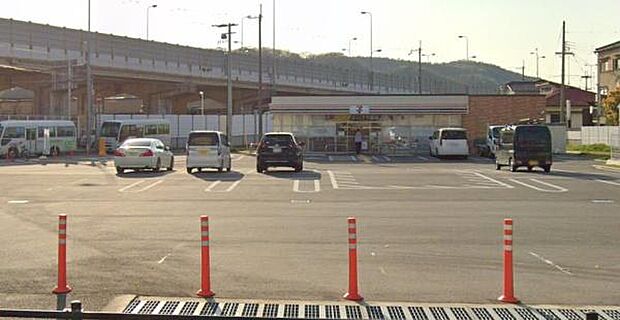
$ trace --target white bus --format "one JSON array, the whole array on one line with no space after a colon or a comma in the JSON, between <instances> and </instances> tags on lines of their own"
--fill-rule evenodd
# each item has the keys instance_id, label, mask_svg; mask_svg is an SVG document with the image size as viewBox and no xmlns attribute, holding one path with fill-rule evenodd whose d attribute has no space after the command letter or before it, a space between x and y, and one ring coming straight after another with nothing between
<instances>
[{"instance_id":1,"label":"white bus","mask_svg":"<svg viewBox=\"0 0 620 320\"><path fill-rule=\"evenodd\" d=\"M170 123L167 119L124 119L122 120L105 120L101 126L100 135L105 141L106 151L110 152L114 150L123 143L126 139L133 138L153 138L161 140L167 147L171 144Z\"/></svg>"},{"instance_id":2,"label":"white bus","mask_svg":"<svg viewBox=\"0 0 620 320\"><path fill-rule=\"evenodd\" d=\"M12 158L27 156L46 154L56 156L62 153L75 151L77 147L76 130L75 124L71 121L34 120L22 121L0 121L0 156ZM49 138L46 143L45 129L49 129Z\"/></svg>"}]
</instances>

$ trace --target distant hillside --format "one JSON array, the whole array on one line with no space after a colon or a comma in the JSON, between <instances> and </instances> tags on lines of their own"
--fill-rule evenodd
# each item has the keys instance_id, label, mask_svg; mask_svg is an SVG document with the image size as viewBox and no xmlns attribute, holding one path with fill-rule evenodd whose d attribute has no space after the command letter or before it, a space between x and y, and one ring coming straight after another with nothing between
<instances>
[{"instance_id":1,"label":"distant hillside","mask_svg":"<svg viewBox=\"0 0 620 320\"><path fill-rule=\"evenodd\" d=\"M521 75L494 65L480 62L460 60L447 63L422 63L422 92L435 94L448 93L492 94L499 93L499 87L508 82L522 79ZM348 57L340 53L330 53L318 55L308 55L304 56L286 51L276 51L280 59L294 60L300 64L307 63L346 70L354 70L364 74L368 73L370 65L369 57ZM418 63L412 61L383 58L373 58L373 69L376 74L375 79L398 79L406 89L410 89L412 93L418 93ZM263 50L265 58L271 60L270 50ZM244 54L256 54L255 50L245 51Z\"/></svg>"}]
</instances>

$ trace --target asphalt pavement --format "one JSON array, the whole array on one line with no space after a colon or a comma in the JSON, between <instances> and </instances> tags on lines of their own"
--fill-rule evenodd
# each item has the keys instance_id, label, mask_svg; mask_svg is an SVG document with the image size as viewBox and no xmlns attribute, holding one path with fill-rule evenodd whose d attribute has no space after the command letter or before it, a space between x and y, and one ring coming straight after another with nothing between
<instances>
[{"instance_id":1,"label":"asphalt pavement","mask_svg":"<svg viewBox=\"0 0 620 320\"><path fill-rule=\"evenodd\" d=\"M138 172L117 176L110 160L7 164L0 166L0 303L3 307L50 308L57 306L52 291L56 277L57 214L68 214L68 273L72 299L80 299L89 310L100 309L117 296L127 294L169 296L193 296L199 288L200 215L210 215L212 286L218 297L240 299L278 299L339 300L347 287L347 216L357 216L359 233L360 289L365 298L375 301L493 303L501 293L502 265L502 219L514 218L515 294L526 303L547 304L620 305L620 172L595 168L596 162L576 157L558 157L550 173L497 171L490 160L475 157L468 160L440 160L423 156L389 157L312 156L299 174L285 168L263 174L257 173L253 156L235 154L232 173L210 171L188 175L184 169L184 157L176 157L176 170L169 172Z\"/></svg>"}]
</instances>

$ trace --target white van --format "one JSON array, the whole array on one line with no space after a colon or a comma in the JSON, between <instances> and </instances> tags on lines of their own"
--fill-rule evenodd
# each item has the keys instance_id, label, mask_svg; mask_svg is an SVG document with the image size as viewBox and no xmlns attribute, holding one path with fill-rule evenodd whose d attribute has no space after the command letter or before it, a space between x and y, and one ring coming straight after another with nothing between
<instances>
[{"instance_id":1,"label":"white van","mask_svg":"<svg viewBox=\"0 0 620 320\"><path fill-rule=\"evenodd\" d=\"M193 169L197 169L200 171L204 168L216 168L220 172L226 169L229 173L232 165L231 161L230 146L227 137L224 133L216 131L191 131L189 134L186 147L187 155L186 165L187 173L192 173Z\"/></svg>"},{"instance_id":2,"label":"white van","mask_svg":"<svg viewBox=\"0 0 620 320\"><path fill-rule=\"evenodd\" d=\"M460 156L464 158L467 158L469 154L469 150L467 138L467 133L466 129L460 128L440 128L433 133L433 134L429 139L430 155L438 157L447 156Z\"/></svg>"},{"instance_id":3,"label":"white van","mask_svg":"<svg viewBox=\"0 0 620 320\"><path fill-rule=\"evenodd\" d=\"M0 121L0 156L12 158L23 156L28 156L44 154L53 156L57 156L62 153L71 152L75 151L77 147L76 128L75 124L71 121L36 120L20 121L11 121Z\"/></svg>"}]
</instances>

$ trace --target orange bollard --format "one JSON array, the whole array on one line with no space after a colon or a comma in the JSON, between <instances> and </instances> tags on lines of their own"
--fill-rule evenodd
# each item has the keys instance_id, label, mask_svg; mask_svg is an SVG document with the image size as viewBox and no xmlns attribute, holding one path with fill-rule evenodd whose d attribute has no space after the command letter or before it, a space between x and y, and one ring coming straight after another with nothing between
<instances>
[{"instance_id":1,"label":"orange bollard","mask_svg":"<svg viewBox=\"0 0 620 320\"><path fill-rule=\"evenodd\" d=\"M66 260L66 244L67 236L66 232L67 228L67 214L61 214L57 217L59 218L58 247L58 277L57 284L56 288L52 292L55 294L65 294L71 292L72 289L67 285Z\"/></svg>"},{"instance_id":2,"label":"orange bollard","mask_svg":"<svg viewBox=\"0 0 620 320\"><path fill-rule=\"evenodd\" d=\"M518 303L519 301L514 295L513 270L513 257L512 250L513 238L512 240L513 232L513 219L504 219L504 233L503 237L504 243L504 254L503 261L504 265L503 288L503 295L498 298L499 301L507 303Z\"/></svg>"},{"instance_id":3,"label":"orange bollard","mask_svg":"<svg viewBox=\"0 0 620 320\"><path fill-rule=\"evenodd\" d=\"M344 295L344 299L355 301L363 300L363 297L359 294L358 289L358 279L357 256L357 239L356 222L356 218L352 217L348 217L348 235L349 257L349 285L348 292Z\"/></svg>"},{"instance_id":4,"label":"orange bollard","mask_svg":"<svg viewBox=\"0 0 620 320\"><path fill-rule=\"evenodd\" d=\"M204 215L200 216L201 226L201 288L196 294L201 297L209 298L214 296L214 294L211 290L210 285L210 262L209 239L209 221L208 216Z\"/></svg>"}]
</instances>

